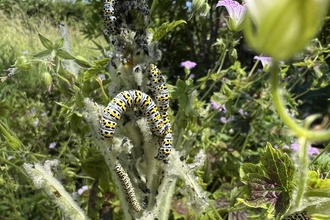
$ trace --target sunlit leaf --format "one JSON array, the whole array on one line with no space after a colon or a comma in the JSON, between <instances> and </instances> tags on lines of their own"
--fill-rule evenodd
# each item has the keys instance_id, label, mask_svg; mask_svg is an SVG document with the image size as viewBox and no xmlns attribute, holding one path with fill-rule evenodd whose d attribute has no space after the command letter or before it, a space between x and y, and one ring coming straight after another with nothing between
<instances>
[{"instance_id":1,"label":"sunlit leaf","mask_svg":"<svg viewBox=\"0 0 330 220\"><path fill-rule=\"evenodd\" d=\"M54 49L53 47L53 43L48 39L39 33L38 34L39 38L44 47L49 50L53 50Z\"/></svg>"},{"instance_id":2,"label":"sunlit leaf","mask_svg":"<svg viewBox=\"0 0 330 220\"><path fill-rule=\"evenodd\" d=\"M157 30L154 35L153 37L153 41L158 41L163 37L169 32L173 30L174 28L183 23L187 24L186 23L186 21L182 20L177 20L179 21L174 21L170 23L168 22L163 23Z\"/></svg>"}]
</instances>

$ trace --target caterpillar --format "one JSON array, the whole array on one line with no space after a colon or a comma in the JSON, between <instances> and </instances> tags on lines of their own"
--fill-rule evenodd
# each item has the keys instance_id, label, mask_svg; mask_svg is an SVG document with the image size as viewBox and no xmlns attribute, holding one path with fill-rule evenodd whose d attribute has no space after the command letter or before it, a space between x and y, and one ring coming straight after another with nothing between
<instances>
[{"instance_id":1,"label":"caterpillar","mask_svg":"<svg viewBox=\"0 0 330 220\"><path fill-rule=\"evenodd\" d=\"M171 126L169 122L168 113L167 111L169 107L169 96L167 87L165 81L164 76L162 76L160 71L155 64L150 64L147 71L148 73L149 83L148 85L149 89L153 94L155 98L157 105L158 108L163 119L165 124L169 124L167 126L171 131Z\"/></svg>"},{"instance_id":2,"label":"caterpillar","mask_svg":"<svg viewBox=\"0 0 330 220\"><path fill-rule=\"evenodd\" d=\"M129 177L128 175L123 168L118 162L115 167L115 171L117 175L120 180L123 187L126 193L127 199L128 201L136 212L139 212L143 210L139 203L138 203L135 192Z\"/></svg>"},{"instance_id":3,"label":"caterpillar","mask_svg":"<svg viewBox=\"0 0 330 220\"><path fill-rule=\"evenodd\" d=\"M120 28L125 28L127 25L131 30L135 31L139 30L141 33L141 29L138 22L137 24L132 16L126 15L126 12L133 10L137 10L141 12L143 16L143 23L142 27L145 28L150 22L149 9L147 3L144 1L139 1L135 0L131 1L121 1L120 3L115 0L104 0L103 11L104 20L105 28L104 33L109 36L112 35L116 35L120 34ZM141 41L143 42L138 44L144 44L146 41Z\"/></svg>"},{"instance_id":4,"label":"caterpillar","mask_svg":"<svg viewBox=\"0 0 330 220\"><path fill-rule=\"evenodd\" d=\"M148 70L147 69L148 73L149 82L148 86L152 93L154 94L157 105L158 108L164 118L167 117L167 111L169 107L169 96L167 86L166 87L164 76L162 76L160 71L155 64L150 64Z\"/></svg>"},{"instance_id":5,"label":"caterpillar","mask_svg":"<svg viewBox=\"0 0 330 220\"><path fill-rule=\"evenodd\" d=\"M118 26L117 17L115 16L115 12L116 0L104 0L103 12L104 20L104 24L106 29L104 31L105 34L109 36L111 35L115 35L119 34L119 30Z\"/></svg>"},{"instance_id":6,"label":"caterpillar","mask_svg":"<svg viewBox=\"0 0 330 220\"><path fill-rule=\"evenodd\" d=\"M294 213L284 218L283 220L309 220L310 218L308 217L306 212L298 212Z\"/></svg>"},{"instance_id":7,"label":"caterpillar","mask_svg":"<svg viewBox=\"0 0 330 220\"><path fill-rule=\"evenodd\" d=\"M162 160L166 163L168 162L167 158L171 152L172 144L172 133L169 122L165 121L161 116L158 110L156 105L150 97L146 94L140 91L136 90L127 90L129 91L124 91L116 95L110 102L107 107L103 110L102 115L100 122L100 134L105 138L111 138L114 134L117 125L116 121L120 119L121 114L127 110L127 108L136 107L142 112L143 116L147 117L147 121L153 133L159 137L159 142L160 146L156 157L158 160Z\"/></svg>"}]
</instances>

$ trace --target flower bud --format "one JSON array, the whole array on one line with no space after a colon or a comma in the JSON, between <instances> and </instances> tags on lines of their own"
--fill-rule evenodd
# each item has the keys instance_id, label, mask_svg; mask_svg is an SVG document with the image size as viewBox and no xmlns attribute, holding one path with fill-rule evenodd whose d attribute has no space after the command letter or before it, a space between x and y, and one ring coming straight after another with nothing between
<instances>
[{"instance_id":1,"label":"flower bud","mask_svg":"<svg viewBox=\"0 0 330 220\"><path fill-rule=\"evenodd\" d=\"M31 63L29 59L25 56L22 56L18 58L14 65L15 66L19 69L25 71L29 70L31 67Z\"/></svg>"},{"instance_id":2,"label":"flower bud","mask_svg":"<svg viewBox=\"0 0 330 220\"><path fill-rule=\"evenodd\" d=\"M272 57L278 60L287 60L300 50L302 50L311 39L316 34L319 29L329 5L329 0L278 0L274 1L264 0L246 0L247 14L244 30L245 37L252 48L259 52Z\"/></svg>"},{"instance_id":3,"label":"flower bud","mask_svg":"<svg viewBox=\"0 0 330 220\"><path fill-rule=\"evenodd\" d=\"M48 72L44 72L42 75L45 85L48 91L52 90L51 89L52 83L52 77L50 73Z\"/></svg>"},{"instance_id":4,"label":"flower bud","mask_svg":"<svg viewBox=\"0 0 330 220\"><path fill-rule=\"evenodd\" d=\"M195 14L199 14L201 16L205 16L209 13L210 7L207 2L206 0L193 0L192 3L192 13Z\"/></svg>"},{"instance_id":5,"label":"flower bud","mask_svg":"<svg viewBox=\"0 0 330 220\"><path fill-rule=\"evenodd\" d=\"M234 47L230 52L230 54L229 58L232 63L234 63L237 59L238 58L237 51Z\"/></svg>"}]
</instances>

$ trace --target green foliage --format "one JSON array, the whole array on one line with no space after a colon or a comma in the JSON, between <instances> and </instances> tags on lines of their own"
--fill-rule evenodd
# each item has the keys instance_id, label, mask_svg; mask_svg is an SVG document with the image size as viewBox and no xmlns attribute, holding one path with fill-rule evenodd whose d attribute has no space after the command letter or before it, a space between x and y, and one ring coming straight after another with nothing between
<instances>
[{"instance_id":1,"label":"green foliage","mask_svg":"<svg viewBox=\"0 0 330 220\"><path fill-rule=\"evenodd\" d=\"M292 195L292 192L294 188L293 181L294 180L295 168L292 161L289 156L275 149L269 144L268 144L263 155L261 155L260 164L256 164L246 163L241 166L240 173L241 180L247 187L243 190L248 192L246 199L238 200L242 202L246 205L253 208L265 208L270 215L275 214L275 219L279 219L287 212Z\"/></svg>"},{"instance_id":2,"label":"green foliage","mask_svg":"<svg viewBox=\"0 0 330 220\"><path fill-rule=\"evenodd\" d=\"M171 100L170 120L172 125L175 147L180 153L182 164L193 165L200 150L205 150L206 160L201 170L190 169L198 178L200 186L206 191L209 204L198 216L187 203L190 194L185 194L189 189L181 178L175 183L168 183L176 194L172 197L170 219L243 219L250 218L261 219L272 218L279 219L288 213L295 195L296 181L293 149L287 147L296 140L274 110L269 88L268 73L262 71L262 66L253 60L254 54L245 48L241 33L231 33L221 23L225 21L220 15L221 9L212 4L208 16L203 16L186 6L187 1L152 1L152 22L149 29L162 52L162 59L157 64L166 76ZM8 69L3 75L13 72L13 76L2 76L0 87L0 169L0 202L0 219L60 219L65 216L52 202L46 194L37 191L21 167L24 162L34 163L57 157L61 161L58 172L54 172L69 193L73 193L86 184L89 189L79 196L78 203L92 219L106 218L123 219L124 215L117 193L117 186L106 161L93 141L86 137L93 131L83 116L86 110L84 99L89 98L99 105L108 103L110 90L115 86L114 69L105 68L111 60L106 52L110 48L102 33L101 2L92 0L88 4L81 1L74 3L59 1L1 1L0 7L4 12L0 17L3 30L0 34L1 41L0 69ZM279 74L283 80L281 86L287 90L285 97L288 111L294 114L299 123L308 115L315 112L327 114L329 105L329 50L327 37L328 27L324 27L320 41L314 40L304 52L279 68ZM308 183L301 207L321 219L330 215L327 211L329 202L329 157L326 148L320 157L315 158L308 173ZM72 46L71 51L64 48L65 40L57 34L57 23L63 20L67 22ZM187 59L197 63L196 67L186 71L179 64ZM77 73L65 68L64 62L76 63ZM56 142L56 147L49 148L50 144ZM144 175L134 182L143 181ZM318 199L322 207L315 205ZM105 75L103 81L99 74ZM136 163L130 167L140 166Z\"/></svg>"},{"instance_id":3,"label":"green foliage","mask_svg":"<svg viewBox=\"0 0 330 220\"><path fill-rule=\"evenodd\" d=\"M158 41L163 37L169 32L177 26L183 23L187 23L183 20L178 20L180 21L174 21L170 23L168 22L163 23L157 30L154 34L153 39L153 41Z\"/></svg>"}]
</instances>

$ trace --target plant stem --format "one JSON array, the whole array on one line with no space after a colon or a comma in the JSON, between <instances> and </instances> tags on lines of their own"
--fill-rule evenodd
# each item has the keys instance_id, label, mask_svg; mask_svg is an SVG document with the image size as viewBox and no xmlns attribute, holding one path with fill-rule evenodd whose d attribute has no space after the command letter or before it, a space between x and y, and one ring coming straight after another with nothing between
<instances>
[{"instance_id":1,"label":"plant stem","mask_svg":"<svg viewBox=\"0 0 330 220\"><path fill-rule=\"evenodd\" d=\"M281 96L281 90L279 86L279 66L277 61L274 61L271 68L271 78L270 76L271 89L270 89L272 96L274 106L284 123L291 129L296 136L306 138L306 140L311 141L322 141L330 139L330 130L315 131L311 131L302 127L295 122L291 117L286 110L284 102Z\"/></svg>"},{"instance_id":2,"label":"plant stem","mask_svg":"<svg viewBox=\"0 0 330 220\"><path fill-rule=\"evenodd\" d=\"M303 137L302 137L298 139L299 147L298 157L299 161L299 168L297 171L297 193L296 198L295 198L293 203L294 208L300 207L299 206L299 205L305 192L307 186L308 174L307 176L308 170L308 164L309 160L308 153L308 149L307 140Z\"/></svg>"}]
</instances>

